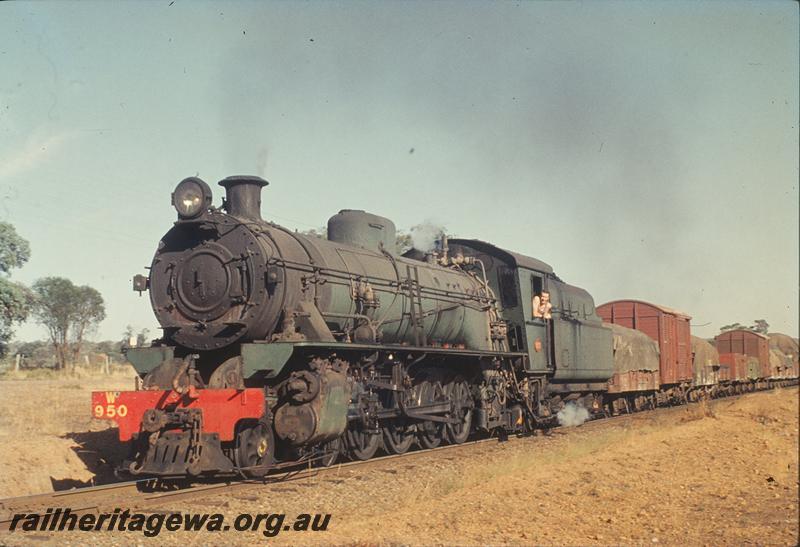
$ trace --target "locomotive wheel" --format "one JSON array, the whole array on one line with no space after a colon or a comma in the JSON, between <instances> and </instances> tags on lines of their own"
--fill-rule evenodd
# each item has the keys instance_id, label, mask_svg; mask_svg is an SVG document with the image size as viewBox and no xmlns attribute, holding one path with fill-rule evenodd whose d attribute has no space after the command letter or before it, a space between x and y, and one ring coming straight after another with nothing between
<instances>
[{"instance_id":1,"label":"locomotive wheel","mask_svg":"<svg viewBox=\"0 0 800 547\"><path fill-rule=\"evenodd\" d=\"M430 449L435 448L440 445L443 439L445 423L441 422L425 421L417 425L417 435L420 446L425 449ZM445 398L442 386L440 382L436 381L423 380L415 388L414 394L415 402L420 405L430 404L441 401Z\"/></svg>"},{"instance_id":2,"label":"locomotive wheel","mask_svg":"<svg viewBox=\"0 0 800 547\"><path fill-rule=\"evenodd\" d=\"M343 446L343 437L339 437L321 445L320 449L322 450L323 454L321 458L316 460L315 467L328 467L334 464L337 460L342 452Z\"/></svg>"},{"instance_id":3,"label":"locomotive wheel","mask_svg":"<svg viewBox=\"0 0 800 547\"><path fill-rule=\"evenodd\" d=\"M241 473L250 478L259 478L265 476L274 460L274 439L271 427L265 421L261 420L257 422L249 421L238 425L234 455L236 465L241 468L249 468L258 467L258 469L243 469Z\"/></svg>"},{"instance_id":4,"label":"locomotive wheel","mask_svg":"<svg viewBox=\"0 0 800 547\"><path fill-rule=\"evenodd\" d=\"M401 419L387 420L386 424L382 427L384 447L391 454L402 454L408 451L415 439L415 435L416 427ZM404 397L407 405L413 404L413 397L409 397L408 391L401 394L395 392L390 392L384 403L384 408L395 408L399 406L397 399L398 395Z\"/></svg>"},{"instance_id":5,"label":"locomotive wheel","mask_svg":"<svg viewBox=\"0 0 800 547\"><path fill-rule=\"evenodd\" d=\"M381 435L372 433L360 429L348 429L345 435L345 443L347 456L352 460L364 461L373 457L380 445Z\"/></svg>"},{"instance_id":6,"label":"locomotive wheel","mask_svg":"<svg viewBox=\"0 0 800 547\"><path fill-rule=\"evenodd\" d=\"M452 444L460 444L466 441L470 433L471 427L473 402L471 398L469 387L466 381L461 378L457 378L446 385L445 391L451 402L452 400L455 411L454 417L459 418L459 423L453 424L446 424L445 433L447 440Z\"/></svg>"},{"instance_id":7,"label":"locomotive wheel","mask_svg":"<svg viewBox=\"0 0 800 547\"><path fill-rule=\"evenodd\" d=\"M386 425L383 429L383 439L386 450L391 454L403 454L409 450L415 439L415 426L398 422Z\"/></svg>"}]
</instances>

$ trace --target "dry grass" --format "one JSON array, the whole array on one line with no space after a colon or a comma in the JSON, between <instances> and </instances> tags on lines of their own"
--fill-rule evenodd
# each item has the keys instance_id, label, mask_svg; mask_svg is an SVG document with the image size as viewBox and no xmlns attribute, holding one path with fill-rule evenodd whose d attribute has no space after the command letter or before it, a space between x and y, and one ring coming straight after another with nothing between
<instances>
[{"instance_id":1,"label":"dry grass","mask_svg":"<svg viewBox=\"0 0 800 547\"><path fill-rule=\"evenodd\" d=\"M92 420L90 410L90 392L94 390L117 389L133 389L133 376L125 372L117 372L111 375L91 375L81 368L74 372L50 373L43 371L21 371L13 374L13 379L7 376L2 379L2 389L4 396L0 402L0 433L13 434L20 432L59 436L78 431L96 430L108 426Z\"/></svg>"},{"instance_id":2,"label":"dry grass","mask_svg":"<svg viewBox=\"0 0 800 547\"><path fill-rule=\"evenodd\" d=\"M425 486L415 493L415 499L422 500L453 495L457 497L459 493L514 476L524 476L532 470L562 463L580 460L599 452L616 443L625 442L635 442L632 438L641 435L644 431L615 430L598 432L587 438L566 441L557 449L545 453L520 451L509 447L507 456L497 459L491 464L474 469L468 474L443 473L425 482ZM500 444L495 448L501 451L505 450L504 445ZM535 443L535 438L527 441Z\"/></svg>"},{"instance_id":3,"label":"dry grass","mask_svg":"<svg viewBox=\"0 0 800 547\"><path fill-rule=\"evenodd\" d=\"M681 417L681 422L686 422L705 419L706 418L712 418L717 419L717 416L711 406L706 399L702 399L697 403L691 404L686 407L684 416Z\"/></svg>"},{"instance_id":4,"label":"dry grass","mask_svg":"<svg viewBox=\"0 0 800 547\"><path fill-rule=\"evenodd\" d=\"M114 448L113 435L102 437L112 423L91 419L90 393L94 390L109 390L132 389L134 385L132 369L117 367L112 375L96 374L80 368L73 371L57 372L50 370L25 370L4 375L0 382L0 454L0 497L23 495L52 490L55 486L91 484L97 471L97 463L105 450Z\"/></svg>"},{"instance_id":5,"label":"dry grass","mask_svg":"<svg viewBox=\"0 0 800 547\"><path fill-rule=\"evenodd\" d=\"M763 425L766 425L774 423L778 421L775 415L775 410L774 406L766 403L761 403L747 414L755 421Z\"/></svg>"},{"instance_id":6,"label":"dry grass","mask_svg":"<svg viewBox=\"0 0 800 547\"><path fill-rule=\"evenodd\" d=\"M127 364L121 365L113 363L110 367L110 374L105 374L99 367L87 367L81 366L71 367L66 370L60 371L49 368L25 369L15 371L10 369L0 373L0 381L11 380L49 380L62 381L72 379L95 379L104 377L133 376L135 372L131 365Z\"/></svg>"}]
</instances>

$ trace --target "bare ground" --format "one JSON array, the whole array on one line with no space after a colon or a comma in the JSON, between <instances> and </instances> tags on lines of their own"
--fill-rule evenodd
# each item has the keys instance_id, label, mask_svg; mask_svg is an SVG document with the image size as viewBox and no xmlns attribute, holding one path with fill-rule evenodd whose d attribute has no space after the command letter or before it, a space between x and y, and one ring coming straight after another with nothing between
<instances>
[{"instance_id":1,"label":"bare ground","mask_svg":"<svg viewBox=\"0 0 800 547\"><path fill-rule=\"evenodd\" d=\"M116 430L109 429L109 423L91 419L90 391L134 389L134 371L121 368L111 375L90 375L78 369L75 373L52 374L40 379L25 378L24 371L15 378L11 374L0 381L0 498L52 491L115 480L111 461L121 456L121 449L116 442Z\"/></svg>"},{"instance_id":2,"label":"bare ground","mask_svg":"<svg viewBox=\"0 0 800 547\"><path fill-rule=\"evenodd\" d=\"M287 522L299 513L331 513L331 521L327 532L282 532L269 542L285 544L445 544L650 545L796 545L798 541L798 390L791 388L589 424L552 434L389 461L362 469L346 469L312 478L229 493L157 508L164 511L224 513L229 523L240 513L287 513ZM91 533L91 541L113 544L233 544L266 542L261 532L163 532L151 541L137 533ZM89 537L75 531L70 535L18 534L0 536L0 541L82 542Z\"/></svg>"}]
</instances>

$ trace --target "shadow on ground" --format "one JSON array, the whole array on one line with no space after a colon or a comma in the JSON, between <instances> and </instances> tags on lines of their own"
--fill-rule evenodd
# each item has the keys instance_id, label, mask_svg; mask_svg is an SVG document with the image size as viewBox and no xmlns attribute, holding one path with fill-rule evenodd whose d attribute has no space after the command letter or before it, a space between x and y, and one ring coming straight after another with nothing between
<instances>
[{"instance_id":1,"label":"shadow on ground","mask_svg":"<svg viewBox=\"0 0 800 547\"><path fill-rule=\"evenodd\" d=\"M115 474L115 468L120 464L127 454L127 443L120 443L117 428L112 428L99 431L90 431L70 433L62 437L71 440L77 445L73 450L89 471L95 476L87 481L71 479L58 479L51 477L52 486L55 491L81 487L114 483L120 480Z\"/></svg>"}]
</instances>

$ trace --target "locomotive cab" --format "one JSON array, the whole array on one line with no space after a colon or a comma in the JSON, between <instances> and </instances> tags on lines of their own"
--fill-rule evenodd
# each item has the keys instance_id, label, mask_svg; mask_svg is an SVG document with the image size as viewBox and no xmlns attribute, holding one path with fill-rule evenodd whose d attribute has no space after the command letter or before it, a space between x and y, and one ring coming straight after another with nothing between
<instances>
[{"instance_id":1,"label":"locomotive cab","mask_svg":"<svg viewBox=\"0 0 800 547\"><path fill-rule=\"evenodd\" d=\"M583 289L564 283L554 272L551 266L537 259L511 252L478 240L450 239L451 252L475 257L484 264L489 282L500 301L504 318L508 321L509 343L512 350L524 351L529 355L528 364L530 372L553 374L550 383L556 387L561 383L565 389L577 388L573 384L582 384L579 389L588 391L601 390L613 372L613 361L611 357L611 330L605 327L596 312L591 295ZM552 309L549 318L537 317L533 309L534 298L545 293L549 293Z\"/></svg>"}]
</instances>

